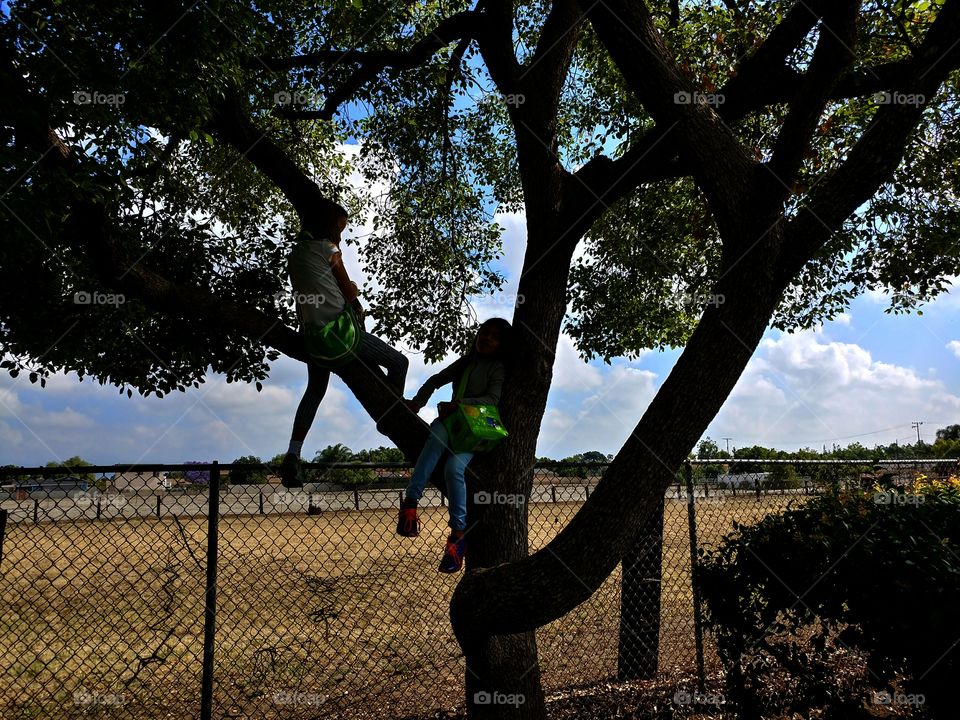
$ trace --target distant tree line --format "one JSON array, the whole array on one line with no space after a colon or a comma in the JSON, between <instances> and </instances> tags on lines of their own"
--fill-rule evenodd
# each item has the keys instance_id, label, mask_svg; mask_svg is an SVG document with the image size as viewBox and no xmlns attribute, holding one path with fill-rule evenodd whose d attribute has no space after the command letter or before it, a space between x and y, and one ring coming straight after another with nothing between
<instances>
[{"instance_id":1,"label":"distant tree line","mask_svg":"<svg viewBox=\"0 0 960 720\"><path fill-rule=\"evenodd\" d=\"M772 460L862 460L866 466L878 460L941 459L960 459L960 423L937 429L934 443L876 445L872 449L855 442L843 447L835 444L828 450L805 448L795 451L787 451L756 445L737 448L728 453L709 437L702 440L689 458L715 462L694 466L696 480L714 479L721 474L769 473L768 483L791 488L799 483L795 468L789 465L767 465L762 462L737 462L738 459L755 461ZM382 447L354 451L339 442L319 450L311 461L315 463L401 463L405 461L403 453L395 447ZM594 450L558 459L538 456L537 464L551 469L557 476L586 478L597 474L595 465L608 462L613 456ZM282 462L285 453L280 453L265 461L254 455L242 456L234 460L226 480L232 484L263 484ZM369 483L377 479L376 474L368 468L308 471L308 481L353 484ZM199 469L168 473L169 478L200 484L209 483L209 471ZM92 464L78 455L62 461L49 461L45 467L82 468ZM67 472L71 475L97 483L92 473ZM4 482L24 481L30 478L26 475L7 475ZM185 464L202 464L201 461L189 461ZM833 472L825 467L819 474ZM19 467L8 463L5 468Z\"/></svg>"}]
</instances>

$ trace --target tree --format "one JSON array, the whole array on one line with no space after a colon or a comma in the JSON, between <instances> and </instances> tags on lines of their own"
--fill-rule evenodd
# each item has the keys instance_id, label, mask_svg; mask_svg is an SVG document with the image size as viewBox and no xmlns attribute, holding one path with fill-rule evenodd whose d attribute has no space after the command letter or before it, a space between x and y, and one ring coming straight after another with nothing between
<instances>
[{"instance_id":1,"label":"tree","mask_svg":"<svg viewBox=\"0 0 960 720\"><path fill-rule=\"evenodd\" d=\"M298 228L323 234L337 199L376 228L361 250L382 291L368 294L376 332L405 339L435 360L470 334L467 301L502 284L489 265L500 249L500 230L486 215L492 205L526 211L527 243L513 321L519 338L500 409L512 438L470 466L474 488L526 495L563 322L585 357L633 356L645 348L683 345L683 354L584 506L547 547L528 556L525 506L472 506L469 568L453 595L450 618L466 657L465 693L470 717L545 717L533 630L563 615L589 596L656 523L664 489L725 401L769 325L791 330L833 317L865 289L890 289L892 311L905 312L942 291L957 267L957 172L950 162L960 144L956 107L960 0L887 4L831 0L742 4L557 0L546 3L334 3L314 12L288 1L130 7L78 0L52 14L43 2L13 2L0 28L0 71L9 110L2 120L3 253L0 257L0 344L9 357L1 366L42 383L51 371L72 370L125 391L159 395L202 382L208 368L259 387L279 353L306 360L282 286L284 249ZM380 429L412 460L427 432L386 388L382 372L354 364L338 372ZM525 698L519 707L474 702L487 692ZM348 136L364 140L351 162L337 147ZM357 191L346 187L351 168L365 178ZM587 253L572 259L583 237Z\"/></svg>"},{"instance_id":2,"label":"tree","mask_svg":"<svg viewBox=\"0 0 960 720\"><path fill-rule=\"evenodd\" d=\"M261 459L255 456L243 456L233 461L234 466L229 472L228 476L230 484L234 485L249 484L262 484L266 482L268 471L266 466Z\"/></svg>"},{"instance_id":3,"label":"tree","mask_svg":"<svg viewBox=\"0 0 960 720\"><path fill-rule=\"evenodd\" d=\"M952 441L960 440L960 424L953 424L937 430L936 435L936 440L954 440Z\"/></svg>"},{"instance_id":4,"label":"tree","mask_svg":"<svg viewBox=\"0 0 960 720\"><path fill-rule=\"evenodd\" d=\"M90 483L94 483L96 479L95 475L91 473L80 473L76 472L76 468L87 467L93 465L79 456L74 456L62 461L51 461L46 464L46 467L61 467L67 469L70 474L81 479L85 480Z\"/></svg>"},{"instance_id":5,"label":"tree","mask_svg":"<svg viewBox=\"0 0 960 720\"><path fill-rule=\"evenodd\" d=\"M394 447L382 447L366 450L361 450L353 454L353 459L359 462L372 463L402 463L406 460L402 452L398 449Z\"/></svg>"},{"instance_id":6,"label":"tree","mask_svg":"<svg viewBox=\"0 0 960 720\"><path fill-rule=\"evenodd\" d=\"M371 470L362 468L353 469L347 468L328 468L321 470L307 471L307 478L309 482L317 482L338 483L346 485L352 485L372 482L375 478L375 474ZM359 462L352 450L340 443L321 449L314 457L313 462L320 463L346 463Z\"/></svg>"},{"instance_id":7,"label":"tree","mask_svg":"<svg viewBox=\"0 0 960 720\"><path fill-rule=\"evenodd\" d=\"M726 460L730 458L730 454L725 450L721 450L715 441L709 438L704 438L697 447L697 459L702 460ZM725 471L723 463L709 463L711 464L698 465L694 468L694 472L702 478L709 479L716 479L717 476Z\"/></svg>"}]
</instances>

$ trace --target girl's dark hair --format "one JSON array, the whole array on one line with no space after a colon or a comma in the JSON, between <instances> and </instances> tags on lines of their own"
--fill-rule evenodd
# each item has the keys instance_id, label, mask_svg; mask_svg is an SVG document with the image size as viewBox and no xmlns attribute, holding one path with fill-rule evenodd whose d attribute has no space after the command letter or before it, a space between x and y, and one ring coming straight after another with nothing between
<instances>
[{"instance_id":1,"label":"girl's dark hair","mask_svg":"<svg viewBox=\"0 0 960 720\"><path fill-rule=\"evenodd\" d=\"M477 330L477 335L484 327L493 326L498 330L500 338L500 344L494 358L507 364L512 357L513 341L513 329L509 321L503 318L495 317L484 321ZM468 355L473 356L477 354L475 341L475 337Z\"/></svg>"}]
</instances>

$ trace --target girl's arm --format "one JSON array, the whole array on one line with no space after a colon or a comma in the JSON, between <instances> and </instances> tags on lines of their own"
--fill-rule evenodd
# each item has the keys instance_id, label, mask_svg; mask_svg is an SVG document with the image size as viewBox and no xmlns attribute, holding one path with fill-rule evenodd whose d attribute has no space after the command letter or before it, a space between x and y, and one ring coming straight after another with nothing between
<instances>
[{"instance_id":1,"label":"girl's arm","mask_svg":"<svg viewBox=\"0 0 960 720\"><path fill-rule=\"evenodd\" d=\"M445 385L454 381L467 358L464 357L459 359L428 379L412 399L408 402L408 406L415 410L421 409L426 403L435 390Z\"/></svg>"},{"instance_id":2,"label":"girl's arm","mask_svg":"<svg viewBox=\"0 0 960 720\"><path fill-rule=\"evenodd\" d=\"M331 256L330 261L331 270L346 303L350 304L357 300L358 296L358 289L355 283L350 280L345 267L342 262L342 256L339 250Z\"/></svg>"}]
</instances>

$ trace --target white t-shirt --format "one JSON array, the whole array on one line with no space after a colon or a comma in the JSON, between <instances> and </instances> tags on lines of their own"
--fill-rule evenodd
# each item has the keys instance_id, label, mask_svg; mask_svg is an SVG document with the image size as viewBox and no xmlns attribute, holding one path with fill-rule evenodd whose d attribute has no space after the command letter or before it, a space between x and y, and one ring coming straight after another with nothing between
<instances>
[{"instance_id":1,"label":"white t-shirt","mask_svg":"<svg viewBox=\"0 0 960 720\"><path fill-rule=\"evenodd\" d=\"M299 319L302 327L309 323L323 326L335 319L345 307L345 301L333 274L330 263L332 258L341 252L330 240L304 240L296 243L288 257L288 272L291 282Z\"/></svg>"}]
</instances>

